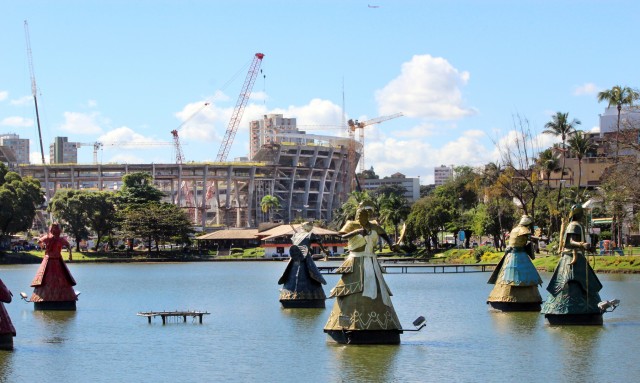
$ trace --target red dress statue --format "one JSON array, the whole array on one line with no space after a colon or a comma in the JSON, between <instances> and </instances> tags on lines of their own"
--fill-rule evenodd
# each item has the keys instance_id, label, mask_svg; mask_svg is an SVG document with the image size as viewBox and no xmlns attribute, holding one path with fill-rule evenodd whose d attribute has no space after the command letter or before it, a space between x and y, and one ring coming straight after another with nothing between
<instances>
[{"instance_id":1,"label":"red dress statue","mask_svg":"<svg viewBox=\"0 0 640 383\"><path fill-rule=\"evenodd\" d=\"M49 228L49 234L43 236L39 238L39 244L45 248L45 255L36 275L30 285L35 288L30 300L34 303L35 310L76 310L77 295L73 288L77 284L63 260L61 254L62 248L68 248L71 255L71 248L69 242L60 236L61 232L59 225L55 223Z\"/></svg>"},{"instance_id":2,"label":"red dress statue","mask_svg":"<svg viewBox=\"0 0 640 383\"><path fill-rule=\"evenodd\" d=\"M9 350L13 349L13 339L16 335L16 331L8 314L2 302L6 303L10 303L12 300L12 295L8 288L4 284L0 279L0 349L5 350Z\"/></svg>"}]
</instances>

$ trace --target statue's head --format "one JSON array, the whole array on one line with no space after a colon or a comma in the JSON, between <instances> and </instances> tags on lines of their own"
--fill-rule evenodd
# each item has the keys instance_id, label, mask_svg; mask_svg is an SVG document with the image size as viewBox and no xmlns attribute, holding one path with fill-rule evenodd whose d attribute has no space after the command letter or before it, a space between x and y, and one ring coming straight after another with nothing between
<instances>
[{"instance_id":1,"label":"statue's head","mask_svg":"<svg viewBox=\"0 0 640 383\"><path fill-rule=\"evenodd\" d=\"M583 215L583 209L581 205L580 204L576 204L571 207L571 209L569 215L570 220L577 221L582 219Z\"/></svg>"},{"instance_id":2,"label":"statue's head","mask_svg":"<svg viewBox=\"0 0 640 383\"><path fill-rule=\"evenodd\" d=\"M301 228L307 232L311 232L313 228L313 223L312 221L309 221L302 223Z\"/></svg>"},{"instance_id":3,"label":"statue's head","mask_svg":"<svg viewBox=\"0 0 640 383\"><path fill-rule=\"evenodd\" d=\"M523 215L519 223L520 226L527 226L527 227L531 226L532 222L532 219L527 215Z\"/></svg>"},{"instance_id":4,"label":"statue's head","mask_svg":"<svg viewBox=\"0 0 640 383\"><path fill-rule=\"evenodd\" d=\"M370 217L374 211L374 207L372 202L370 201L362 201L358 206L356 213L356 220L362 223L368 222Z\"/></svg>"},{"instance_id":5,"label":"statue's head","mask_svg":"<svg viewBox=\"0 0 640 383\"><path fill-rule=\"evenodd\" d=\"M58 236L61 234L61 230L59 224L57 223L52 223L50 226L49 230L50 234L57 237Z\"/></svg>"}]
</instances>

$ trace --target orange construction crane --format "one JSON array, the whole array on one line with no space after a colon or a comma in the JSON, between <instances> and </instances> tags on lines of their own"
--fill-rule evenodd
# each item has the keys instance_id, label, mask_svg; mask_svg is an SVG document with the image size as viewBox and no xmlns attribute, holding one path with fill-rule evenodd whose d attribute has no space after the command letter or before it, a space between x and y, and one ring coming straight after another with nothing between
<instances>
[{"instance_id":1,"label":"orange construction crane","mask_svg":"<svg viewBox=\"0 0 640 383\"><path fill-rule=\"evenodd\" d=\"M371 125L376 124L392 119L403 116L403 113L397 113L392 115L382 116L365 121L361 122L355 120L350 119L348 122L349 132L349 138L354 140L355 130L360 129L359 135L359 139L361 146L360 161L359 159L360 167L360 172L365 171L364 160L365 157L364 152L364 127ZM350 153L350 160L355 162L355 153ZM355 151L355 144L349 147Z\"/></svg>"},{"instance_id":2,"label":"orange construction crane","mask_svg":"<svg viewBox=\"0 0 640 383\"><path fill-rule=\"evenodd\" d=\"M251 91L261 64L264 54L260 53L256 53L246 77L245 81L235 107L220 148L216 160L218 162L222 162L226 161L228 155L247 102L251 93Z\"/></svg>"}]
</instances>

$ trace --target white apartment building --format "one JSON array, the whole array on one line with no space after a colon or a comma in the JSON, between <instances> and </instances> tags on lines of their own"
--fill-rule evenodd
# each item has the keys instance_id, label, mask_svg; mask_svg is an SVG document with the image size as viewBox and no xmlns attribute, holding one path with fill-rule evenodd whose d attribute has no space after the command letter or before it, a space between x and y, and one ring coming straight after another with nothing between
<instances>
[{"instance_id":1,"label":"white apartment building","mask_svg":"<svg viewBox=\"0 0 640 383\"><path fill-rule=\"evenodd\" d=\"M412 204L420 198L420 189L419 178L409 178L400 173L396 173L388 177L377 179L365 179L361 181L363 189L371 192L382 186L397 185L403 187L406 191L403 196L405 197L410 204Z\"/></svg>"},{"instance_id":2,"label":"white apartment building","mask_svg":"<svg viewBox=\"0 0 640 383\"><path fill-rule=\"evenodd\" d=\"M434 184L437 186L443 185L447 180L453 177L453 166L448 167L444 165L439 166L441 167L435 167L434 170Z\"/></svg>"},{"instance_id":3,"label":"white apartment building","mask_svg":"<svg viewBox=\"0 0 640 383\"><path fill-rule=\"evenodd\" d=\"M2 134L0 137L0 146L4 146L11 149L15 155L17 164L30 164L29 155L29 139L20 139L18 134Z\"/></svg>"}]
</instances>

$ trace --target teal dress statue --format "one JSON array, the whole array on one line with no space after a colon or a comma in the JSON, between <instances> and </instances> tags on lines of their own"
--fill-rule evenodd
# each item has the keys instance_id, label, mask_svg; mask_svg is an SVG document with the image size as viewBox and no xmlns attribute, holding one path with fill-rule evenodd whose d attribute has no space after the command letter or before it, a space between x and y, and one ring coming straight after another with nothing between
<instances>
[{"instance_id":1,"label":"teal dress statue","mask_svg":"<svg viewBox=\"0 0 640 383\"><path fill-rule=\"evenodd\" d=\"M504 255L494 270L488 282L495 285L486 301L492 309L498 311L540 311L542 300L537 286L542 285L542 281L531 259L535 259L532 243L530 242L532 221L529 216L524 215L517 226L510 232L509 245Z\"/></svg>"},{"instance_id":2,"label":"teal dress statue","mask_svg":"<svg viewBox=\"0 0 640 383\"><path fill-rule=\"evenodd\" d=\"M601 283L585 256L585 250L589 249L589 245L585 240L585 234L581 222L583 213L581 206L577 205L572 208L570 215L571 222L567 226L561 238L561 255L552 277L547 287L549 295L542 307L541 311L550 324L599 325L603 324L602 315L604 311L599 305L602 301L598 292L603 288Z\"/></svg>"}]
</instances>

